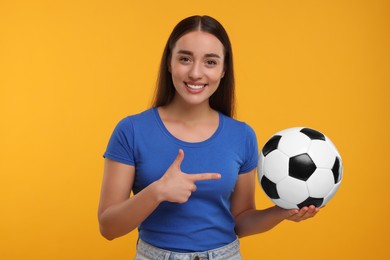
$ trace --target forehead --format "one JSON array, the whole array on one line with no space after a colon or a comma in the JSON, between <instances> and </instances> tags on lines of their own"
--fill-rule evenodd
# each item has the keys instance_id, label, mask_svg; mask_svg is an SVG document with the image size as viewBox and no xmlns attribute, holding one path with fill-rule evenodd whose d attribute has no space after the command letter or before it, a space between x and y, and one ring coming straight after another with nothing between
<instances>
[{"instance_id":1,"label":"forehead","mask_svg":"<svg viewBox=\"0 0 390 260\"><path fill-rule=\"evenodd\" d=\"M214 53L219 55L222 57L224 54L224 47L217 37L209 33L201 31L193 31L183 35L182 37L178 39L172 51L173 53L177 53L177 52L182 50L191 51L194 55L198 55Z\"/></svg>"}]
</instances>

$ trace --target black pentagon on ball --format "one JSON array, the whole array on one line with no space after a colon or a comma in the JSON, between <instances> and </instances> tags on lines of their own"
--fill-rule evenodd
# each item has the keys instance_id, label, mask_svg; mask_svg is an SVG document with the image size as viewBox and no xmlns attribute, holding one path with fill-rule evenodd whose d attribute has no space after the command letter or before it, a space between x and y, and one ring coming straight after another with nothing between
<instances>
[{"instance_id":1,"label":"black pentagon on ball","mask_svg":"<svg viewBox=\"0 0 390 260\"><path fill-rule=\"evenodd\" d=\"M303 181L307 181L317 168L315 164L308 154L304 153L290 158L289 161L289 176L290 176Z\"/></svg>"},{"instance_id":2,"label":"black pentagon on ball","mask_svg":"<svg viewBox=\"0 0 390 260\"><path fill-rule=\"evenodd\" d=\"M306 206L314 205L316 207L320 207L322 204L324 200L323 198L315 198L309 197L309 198L302 202L297 205L299 209L300 209Z\"/></svg>"},{"instance_id":3,"label":"black pentagon on ball","mask_svg":"<svg viewBox=\"0 0 390 260\"><path fill-rule=\"evenodd\" d=\"M280 198L278 193L277 191L276 184L274 183L265 176L263 176L260 183L263 189L268 196L273 199L278 199Z\"/></svg>"},{"instance_id":4,"label":"black pentagon on ball","mask_svg":"<svg viewBox=\"0 0 390 260\"><path fill-rule=\"evenodd\" d=\"M281 138L281 136L275 135L267 141L267 142L264 146L262 150L263 155L266 156L271 152L274 150L276 150L278 147L279 142Z\"/></svg>"},{"instance_id":5,"label":"black pentagon on ball","mask_svg":"<svg viewBox=\"0 0 390 260\"><path fill-rule=\"evenodd\" d=\"M321 140L325 141L326 140L324 135L320 132L310 128L304 128L299 131L304 134L310 138L312 140Z\"/></svg>"},{"instance_id":6,"label":"black pentagon on ball","mask_svg":"<svg viewBox=\"0 0 390 260\"><path fill-rule=\"evenodd\" d=\"M338 184L336 183L340 182L341 178L341 173L340 175L341 171L340 160L337 156L334 164L332 168L332 172L333 172L335 184Z\"/></svg>"}]
</instances>

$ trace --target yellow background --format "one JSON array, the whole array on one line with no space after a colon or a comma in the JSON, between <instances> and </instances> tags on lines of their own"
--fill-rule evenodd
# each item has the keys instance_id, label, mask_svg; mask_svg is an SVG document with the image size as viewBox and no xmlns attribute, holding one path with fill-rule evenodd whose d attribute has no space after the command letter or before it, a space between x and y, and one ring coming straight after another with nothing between
<instances>
[{"instance_id":1,"label":"yellow background","mask_svg":"<svg viewBox=\"0 0 390 260\"><path fill-rule=\"evenodd\" d=\"M260 147L277 131L294 126L309 126L325 133L337 146L343 158L345 169L343 183L333 200L313 219L300 223L284 222L271 231L241 240L243 259L389 259L389 160L390 144L389 139L390 5L388 0L373 0L237 1L88 1L84 0L38 1L0 0L0 259L133 259L137 232L110 242L103 239L98 232L97 209L103 166L102 155L115 124L124 116L142 111L150 105L160 58L166 40L174 25L183 18L195 14L208 14L218 19L226 28L233 43L237 81L238 119L245 121L255 129ZM257 208L267 208L271 204L257 185Z\"/></svg>"}]
</instances>

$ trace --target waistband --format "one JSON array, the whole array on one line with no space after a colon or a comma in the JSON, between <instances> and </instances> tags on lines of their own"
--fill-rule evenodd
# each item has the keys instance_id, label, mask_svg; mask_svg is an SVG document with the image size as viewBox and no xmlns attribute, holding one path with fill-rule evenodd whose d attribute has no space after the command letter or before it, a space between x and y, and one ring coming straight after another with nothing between
<instances>
[{"instance_id":1,"label":"waistband","mask_svg":"<svg viewBox=\"0 0 390 260\"><path fill-rule=\"evenodd\" d=\"M222 247L207 251L200 252L182 253L170 251L158 248L143 241L139 238L137 245L137 252L145 257L155 260L201 260L221 260L228 259L233 256L240 253L240 244L238 239L227 245Z\"/></svg>"}]
</instances>

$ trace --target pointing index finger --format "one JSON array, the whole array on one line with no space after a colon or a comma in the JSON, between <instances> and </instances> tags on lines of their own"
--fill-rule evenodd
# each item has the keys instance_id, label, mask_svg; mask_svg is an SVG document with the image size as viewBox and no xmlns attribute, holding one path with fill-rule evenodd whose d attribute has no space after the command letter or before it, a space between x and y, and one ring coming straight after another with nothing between
<instances>
[{"instance_id":1,"label":"pointing index finger","mask_svg":"<svg viewBox=\"0 0 390 260\"><path fill-rule=\"evenodd\" d=\"M200 173L198 174L188 174L188 176L191 180L195 182L199 181L210 180L216 180L221 178L221 174L217 173Z\"/></svg>"}]
</instances>

